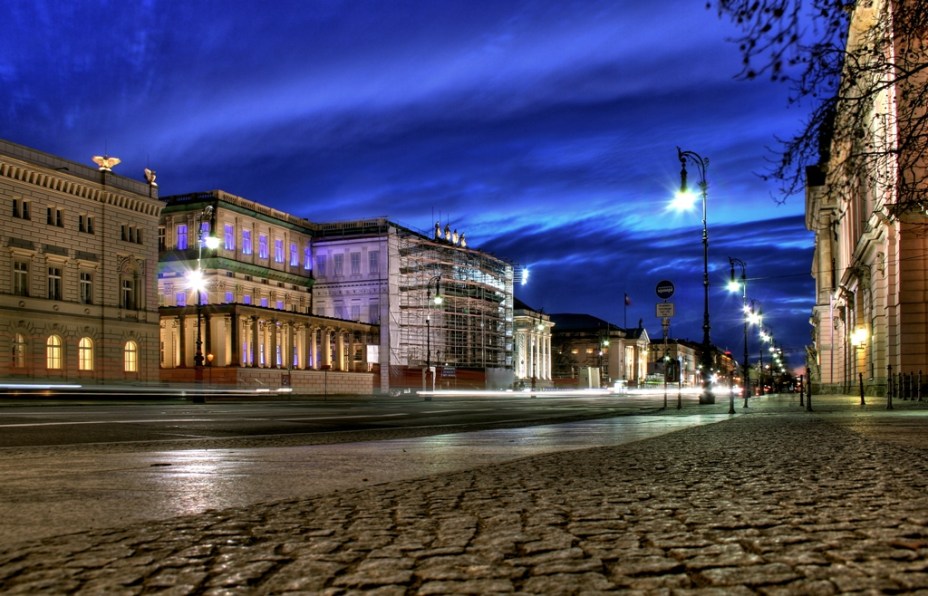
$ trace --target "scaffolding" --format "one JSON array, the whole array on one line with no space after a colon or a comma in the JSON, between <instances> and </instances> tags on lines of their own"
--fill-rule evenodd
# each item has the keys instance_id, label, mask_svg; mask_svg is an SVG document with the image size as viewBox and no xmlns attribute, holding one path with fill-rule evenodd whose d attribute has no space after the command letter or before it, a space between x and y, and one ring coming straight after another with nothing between
<instances>
[{"instance_id":1,"label":"scaffolding","mask_svg":"<svg viewBox=\"0 0 928 596\"><path fill-rule=\"evenodd\" d=\"M447 368L486 369L511 368L513 345L513 269L511 265L491 255L437 239L431 239L400 229L398 233L399 281L398 287L401 358L410 367L423 367L429 363ZM428 299L440 292L442 299L440 306Z\"/></svg>"}]
</instances>

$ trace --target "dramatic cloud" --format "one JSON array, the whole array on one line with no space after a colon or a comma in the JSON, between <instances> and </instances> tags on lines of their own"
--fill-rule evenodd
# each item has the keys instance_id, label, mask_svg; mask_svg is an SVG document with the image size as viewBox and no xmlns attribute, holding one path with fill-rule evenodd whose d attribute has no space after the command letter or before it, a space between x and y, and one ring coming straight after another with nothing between
<instances>
[{"instance_id":1,"label":"dramatic cloud","mask_svg":"<svg viewBox=\"0 0 928 596\"><path fill-rule=\"evenodd\" d=\"M163 195L219 188L319 222L385 216L426 233L438 219L466 232L471 244L533 269L531 283L516 290L521 299L548 312L585 312L634 327L640 318L654 337L661 333L654 311L656 281L670 278L677 286L672 334L701 339L702 313L701 211L673 214L665 206L681 182L677 146L708 158L712 337L721 347L741 346L740 297L725 293L731 256L748 263L748 296L763 307L770 329L787 348L800 355L808 339L807 321L812 302L811 239L803 227L801 197L778 206L761 177L776 136L788 137L805 115L787 108L786 89L762 81L735 82L740 64L731 29L701 3L684 0L650 3L585 0L439 1L317 0L258 3L233 0L114 2L103 0L68 3L36 0L6 6L4 35L0 37L0 77L5 93L0 134L9 140L82 162L103 151L122 159L118 174L139 178L143 167L157 169ZM631 308L622 306L625 292L634 299Z\"/></svg>"}]
</instances>

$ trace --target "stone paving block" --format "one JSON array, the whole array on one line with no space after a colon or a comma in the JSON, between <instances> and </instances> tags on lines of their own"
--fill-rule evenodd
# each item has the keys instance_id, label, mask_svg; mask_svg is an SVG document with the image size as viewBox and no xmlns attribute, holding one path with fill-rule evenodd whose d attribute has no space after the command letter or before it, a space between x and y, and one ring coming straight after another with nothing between
<instances>
[{"instance_id":1,"label":"stone paving block","mask_svg":"<svg viewBox=\"0 0 928 596\"><path fill-rule=\"evenodd\" d=\"M425 596L430 595L461 594L474 594L478 595L512 593L517 592L509 580L501 579L480 579L465 581L429 581L421 585L415 593Z\"/></svg>"},{"instance_id":2,"label":"stone paving block","mask_svg":"<svg viewBox=\"0 0 928 596\"><path fill-rule=\"evenodd\" d=\"M519 591L538 594L581 594L601 591L601 592L613 590L615 585L601 573L584 572L580 573L567 573L529 577L523 583Z\"/></svg>"},{"instance_id":3,"label":"stone paving block","mask_svg":"<svg viewBox=\"0 0 928 596\"><path fill-rule=\"evenodd\" d=\"M778 563L704 569L700 572L700 576L704 578L713 586L737 586L742 585L756 588L764 586L772 586L794 581L802 577L788 565Z\"/></svg>"},{"instance_id":4,"label":"stone paving block","mask_svg":"<svg viewBox=\"0 0 928 596\"><path fill-rule=\"evenodd\" d=\"M597 593L615 589L630 594L826 594L856 592L912 592L928 590L928 498L928 449L884 444L812 415L739 416L727 422L682 431L628 445L559 453L463 472L375 486L282 503L272 503L119 529L64 536L17 547L15 554L0 548L0 587L6 593L60 592L123 593L169 588L176 593L220 594L353 593ZM748 445L749 459L731 445Z\"/></svg>"},{"instance_id":5,"label":"stone paving block","mask_svg":"<svg viewBox=\"0 0 928 596\"><path fill-rule=\"evenodd\" d=\"M679 573L684 571L684 563L672 557L652 555L654 556L628 557L620 559L611 565L610 576L629 576L654 575L672 573Z\"/></svg>"}]
</instances>

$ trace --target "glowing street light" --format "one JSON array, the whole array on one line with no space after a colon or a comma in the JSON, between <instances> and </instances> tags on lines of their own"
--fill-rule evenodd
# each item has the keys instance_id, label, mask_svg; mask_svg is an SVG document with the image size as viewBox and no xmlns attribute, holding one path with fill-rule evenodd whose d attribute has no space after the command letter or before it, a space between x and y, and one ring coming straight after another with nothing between
<instances>
[{"instance_id":1,"label":"glowing street light","mask_svg":"<svg viewBox=\"0 0 928 596\"><path fill-rule=\"evenodd\" d=\"M750 384L748 362L749 357L748 344L748 328L749 324L748 309L746 293L746 263L741 259L729 257L731 272L730 280L728 284L729 291L735 292L740 289L742 294L742 308L744 319L743 327L744 341L744 348L742 365L743 381L743 407L748 408L748 397L750 393ZM735 277L735 265L740 265L741 273L740 284Z\"/></svg>"},{"instance_id":2,"label":"glowing street light","mask_svg":"<svg viewBox=\"0 0 928 596\"><path fill-rule=\"evenodd\" d=\"M196 291L196 310L197 316L196 345L194 361L197 376L197 380L202 380L202 369L204 361L204 356L202 348L202 293L206 288L205 280L202 269L201 259L204 245L211 250L218 248L220 242L218 238L210 235L206 235L207 229L203 224L211 221L213 210L212 205L207 205L200 213L198 217L198 236L197 265L195 270L187 274L188 287Z\"/></svg>"},{"instance_id":3,"label":"glowing street light","mask_svg":"<svg viewBox=\"0 0 928 596\"><path fill-rule=\"evenodd\" d=\"M695 197L689 190L687 183L687 172L686 165L688 161L696 166L699 176L698 185L702 201L703 213L702 221L703 227L702 237L704 264L703 278L704 294L703 337L702 348L702 362L704 373L702 381L703 388L699 403L706 404L715 403L715 397L712 391L712 384L708 372L712 366L711 342L710 337L709 292L708 257L707 200L707 188L706 171L709 160L691 151L684 151L678 147L678 156L681 166L681 186L671 206L677 209L689 209L695 202Z\"/></svg>"},{"instance_id":4,"label":"glowing street light","mask_svg":"<svg viewBox=\"0 0 928 596\"><path fill-rule=\"evenodd\" d=\"M440 290L441 274L431 278L427 284L426 326L427 332L427 362L426 375L432 379L432 390L435 391L435 376L433 373L431 362L431 349L430 340L431 336L430 327L430 316L432 304L440 306L444 300ZM431 290L434 281L435 287L435 295L433 300Z\"/></svg>"}]
</instances>

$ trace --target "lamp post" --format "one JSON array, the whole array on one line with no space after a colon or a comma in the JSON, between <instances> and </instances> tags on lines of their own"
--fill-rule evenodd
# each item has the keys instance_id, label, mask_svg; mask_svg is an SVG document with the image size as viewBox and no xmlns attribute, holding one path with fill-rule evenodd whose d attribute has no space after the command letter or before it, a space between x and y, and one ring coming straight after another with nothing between
<instances>
[{"instance_id":1,"label":"lamp post","mask_svg":"<svg viewBox=\"0 0 928 596\"><path fill-rule=\"evenodd\" d=\"M427 285L427 311L426 315L427 341L427 361L426 378L431 377L432 383L432 392L435 388L435 379L432 373L431 358L431 350L430 339L431 335L430 328L430 314L433 301L431 293L431 288L434 281L435 285L435 292L434 304L439 305L444 301L440 291L441 274L431 278Z\"/></svg>"},{"instance_id":2,"label":"lamp post","mask_svg":"<svg viewBox=\"0 0 928 596\"><path fill-rule=\"evenodd\" d=\"M764 366L763 362L764 344L772 340L772 337L764 331L761 325L760 338L762 342L759 349L760 385L760 394L762 397L765 393ZM762 316L762 310L760 316Z\"/></svg>"},{"instance_id":3,"label":"lamp post","mask_svg":"<svg viewBox=\"0 0 928 596\"><path fill-rule=\"evenodd\" d=\"M742 363L743 381L743 407L748 408L748 397L750 393L750 384L748 360L749 359L748 340L749 312L746 294L746 263L741 259L729 257L731 272L729 287L730 290L735 291L740 287L742 294L742 312L744 319L743 327L744 343L743 359ZM740 285L735 278L735 265L740 265L741 273L741 278Z\"/></svg>"},{"instance_id":4,"label":"lamp post","mask_svg":"<svg viewBox=\"0 0 928 596\"><path fill-rule=\"evenodd\" d=\"M701 358L703 371L702 381L703 389L699 399L701 404L715 404L715 397L712 391L711 380L712 359L710 333L709 294L708 255L707 202L707 187L706 170L709 163L708 158L704 158L692 151L685 151L677 147L679 160L681 165L681 185L678 200L686 196L692 196L687 187L687 172L686 165L688 161L696 166L699 176L698 185L702 201L703 215L702 219L703 229L702 237L704 264L703 274L704 300L703 331L702 354Z\"/></svg>"},{"instance_id":5,"label":"lamp post","mask_svg":"<svg viewBox=\"0 0 928 596\"><path fill-rule=\"evenodd\" d=\"M205 234L204 222L210 222L213 214L213 206L207 205L199 214L197 218L198 225L197 244L197 256L196 269L188 274L188 283L196 292L196 310L197 322L195 348L194 362L197 380L202 382L202 368L204 364L204 359L202 335L202 292L206 286L202 268L202 253L204 244L211 250L217 248L219 240L210 234Z\"/></svg>"}]
</instances>

